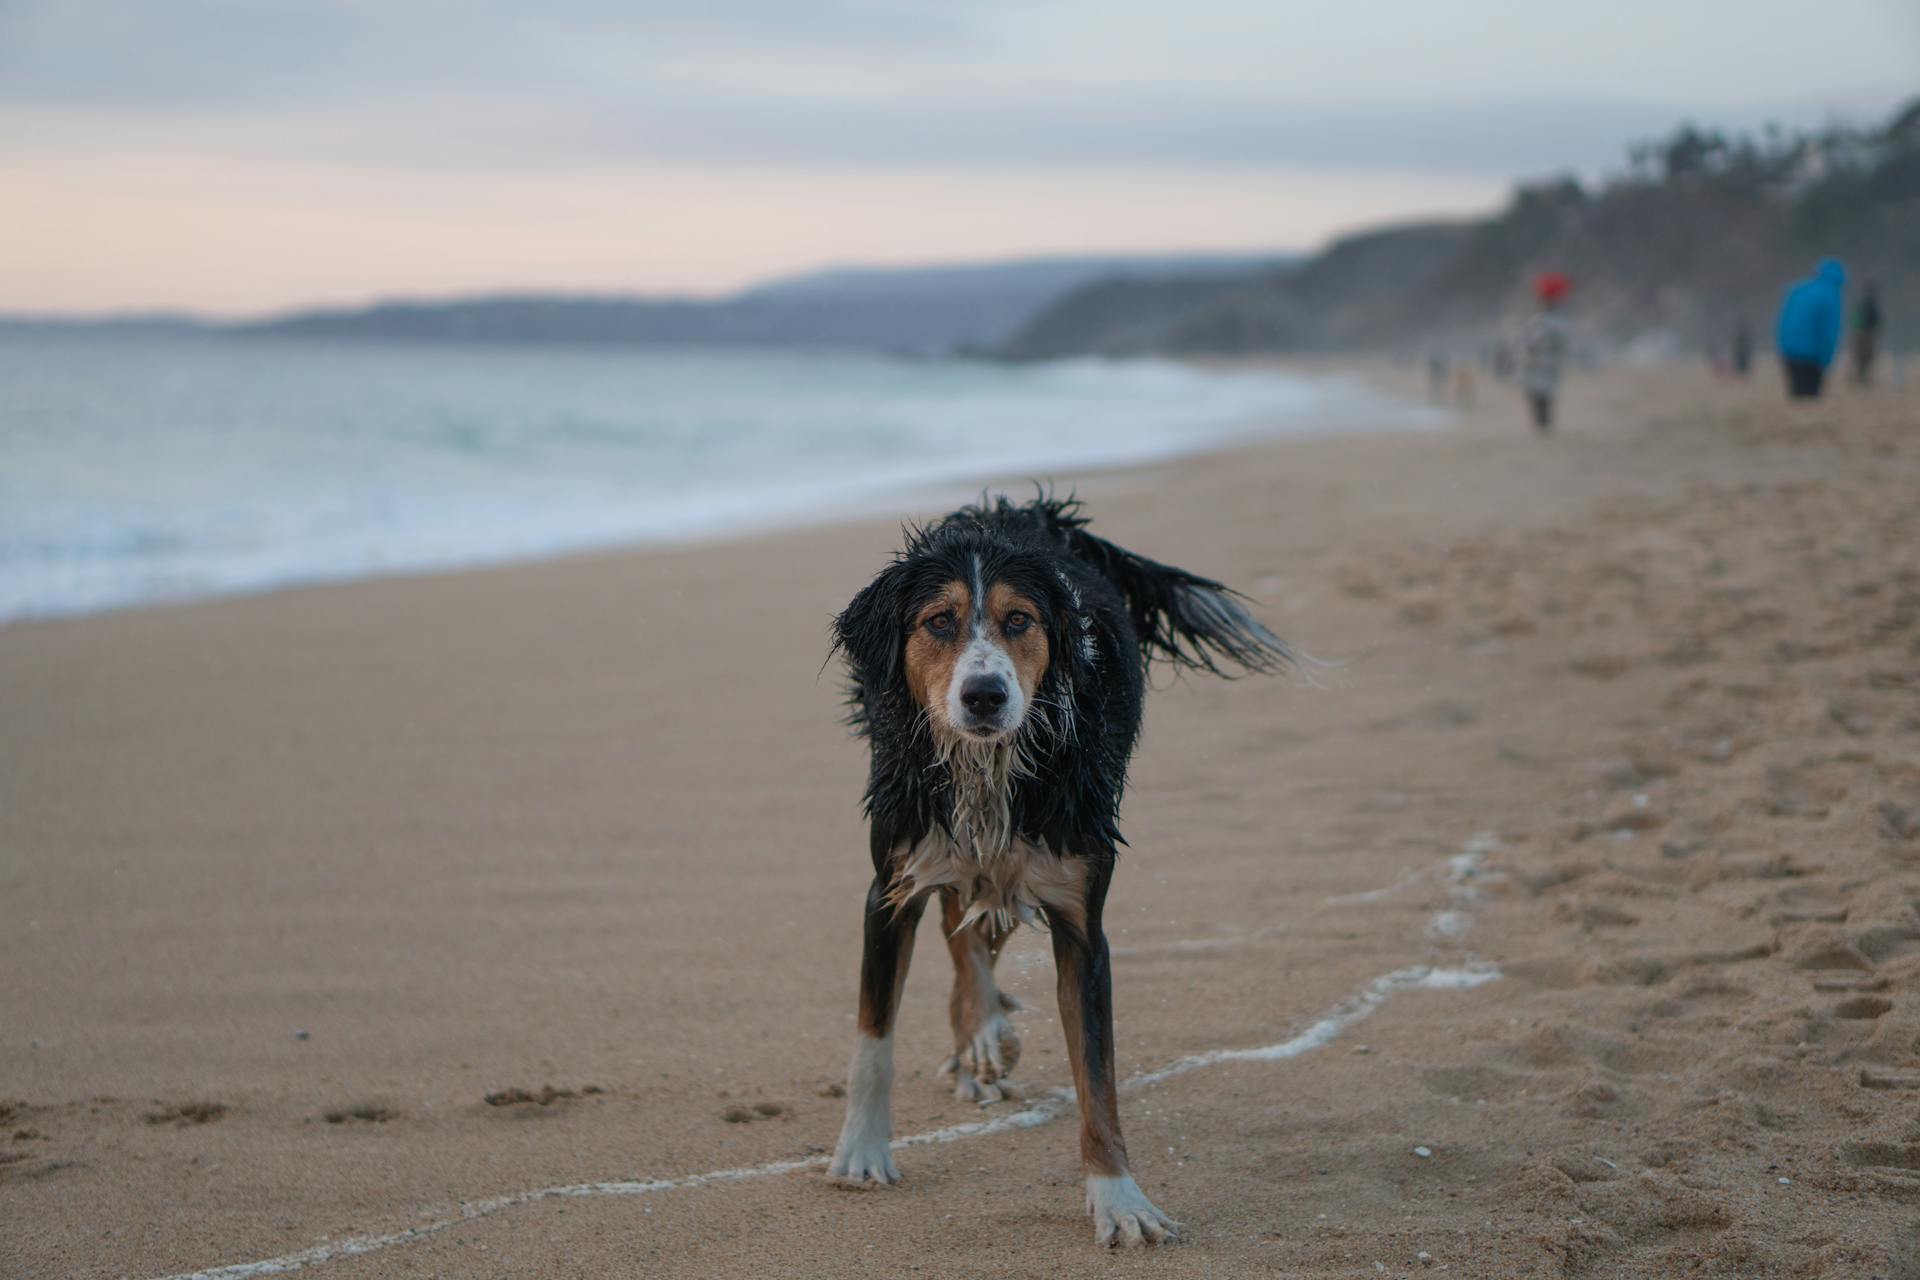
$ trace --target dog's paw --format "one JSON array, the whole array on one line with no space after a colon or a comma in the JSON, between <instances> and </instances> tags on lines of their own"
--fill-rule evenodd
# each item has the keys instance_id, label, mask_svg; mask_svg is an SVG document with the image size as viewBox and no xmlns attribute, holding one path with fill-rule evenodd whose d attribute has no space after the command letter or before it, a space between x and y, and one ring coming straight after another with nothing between
<instances>
[{"instance_id":1,"label":"dog's paw","mask_svg":"<svg viewBox=\"0 0 1920 1280\"><path fill-rule=\"evenodd\" d=\"M997 1003L1001 1006L984 1018L942 1069L949 1074L970 1074L984 1084L989 1084L1009 1074L1017 1067L1021 1054L1021 1042L1006 1011L1020 1007L1002 993Z\"/></svg>"},{"instance_id":2,"label":"dog's paw","mask_svg":"<svg viewBox=\"0 0 1920 1280\"><path fill-rule=\"evenodd\" d=\"M902 1180L891 1155L890 1144L884 1139L850 1139L843 1136L831 1160L828 1171L831 1178L851 1186L895 1186Z\"/></svg>"},{"instance_id":3,"label":"dog's paw","mask_svg":"<svg viewBox=\"0 0 1920 1280\"><path fill-rule=\"evenodd\" d=\"M1179 1239L1180 1225L1151 1203L1129 1174L1116 1177L1093 1175L1087 1179L1087 1204L1094 1221L1095 1243L1101 1247L1140 1247Z\"/></svg>"},{"instance_id":4,"label":"dog's paw","mask_svg":"<svg viewBox=\"0 0 1920 1280\"><path fill-rule=\"evenodd\" d=\"M953 1082L953 1095L958 1101L975 1103L982 1106L1019 1099L1020 1093L1013 1081L1003 1076L994 1081L983 1081L964 1065L958 1055L945 1060L940 1069L940 1074Z\"/></svg>"},{"instance_id":5,"label":"dog's paw","mask_svg":"<svg viewBox=\"0 0 1920 1280\"><path fill-rule=\"evenodd\" d=\"M988 1105L1017 1098L1020 1094L1007 1077L1018 1064L1021 1054L1020 1039L1007 1014L1022 1007L1015 998L1003 992L996 992L992 1002L994 1009L965 1040L956 1053L945 1060L939 1069L940 1076L952 1081L954 1097L960 1101Z\"/></svg>"},{"instance_id":6,"label":"dog's paw","mask_svg":"<svg viewBox=\"0 0 1920 1280\"><path fill-rule=\"evenodd\" d=\"M974 1033L964 1054L973 1073L985 1083L990 1083L1012 1072L1018 1064L1021 1052L1021 1043L1011 1021L1003 1011L988 1016Z\"/></svg>"}]
</instances>

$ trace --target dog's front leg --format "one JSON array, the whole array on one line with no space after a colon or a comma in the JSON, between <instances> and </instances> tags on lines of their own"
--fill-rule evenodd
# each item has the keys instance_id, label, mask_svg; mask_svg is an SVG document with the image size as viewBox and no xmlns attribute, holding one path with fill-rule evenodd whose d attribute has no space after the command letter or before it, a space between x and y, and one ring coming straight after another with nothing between
<instances>
[{"instance_id":1,"label":"dog's front leg","mask_svg":"<svg viewBox=\"0 0 1920 1280\"><path fill-rule=\"evenodd\" d=\"M1083 1164L1086 1172L1087 1206L1094 1220L1096 1244L1137 1246L1176 1237L1179 1225L1149 1201L1130 1173L1118 1115L1109 952L1101 921L1110 866L1090 866L1087 874L1085 919L1080 923L1050 911L1058 984L1059 1007L1079 1103Z\"/></svg>"},{"instance_id":2,"label":"dog's front leg","mask_svg":"<svg viewBox=\"0 0 1920 1280\"><path fill-rule=\"evenodd\" d=\"M962 926L965 911L957 893L949 889L941 890L943 928L955 970L949 1009L956 1048L941 1070L954 1081L954 1097L986 1105L1014 1095L1006 1076L1018 1065L1021 1043L1007 1015L1020 1005L996 986L993 969L1008 935L989 918Z\"/></svg>"},{"instance_id":3,"label":"dog's front leg","mask_svg":"<svg viewBox=\"0 0 1920 1280\"><path fill-rule=\"evenodd\" d=\"M890 1154L894 1018L911 958L912 945L925 900L919 897L897 908L888 901L889 880L884 873L876 877L867 895L860 986L857 1040L849 1075L846 1118L829 1169L831 1176L855 1182L897 1183L901 1177Z\"/></svg>"}]
</instances>

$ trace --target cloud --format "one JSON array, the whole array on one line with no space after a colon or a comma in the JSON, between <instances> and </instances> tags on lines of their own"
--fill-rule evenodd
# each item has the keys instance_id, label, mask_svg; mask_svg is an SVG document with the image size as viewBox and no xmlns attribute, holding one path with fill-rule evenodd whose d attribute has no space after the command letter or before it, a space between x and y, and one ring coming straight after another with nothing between
<instances>
[{"instance_id":1,"label":"cloud","mask_svg":"<svg viewBox=\"0 0 1920 1280\"><path fill-rule=\"evenodd\" d=\"M535 91L605 97L646 78L648 67L676 56L745 48L889 51L950 47L964 35L942 7L921 4L783 3L779 0L555 0L537 4L479 0L18 0L0 11L0 99L18 106L133 109L164 113L241 109L275 111L452 92L464 96Z\"/></svg>"},{"instance_id":2,"label":"cloud","mask_svg":"<svg viewBox=\"0 0 1920 1280\"><path fill-rule=\"evenodd\" d=\"M144 305L177 301L232 310L382 291L524 286L714 288L825 259L907 260L1079 249L1305 246L1363 221L1492 206L1511 177L1619 164L1629 140L1661 134L1685 117L1721 127L1816 122L1832 108L1877 118L1910 88L1920 57L1920 10L1908 0L1825 0L1810 26L1801 0L1618 0L1582 6L1475 0L1273 4L1252 0L691 0L0 0L0 289L9 305Z\"/></svg>"},{"instance_id":3,"label":"cloud","mask_svg":"<svg viewBox=\"0 0 1920 1280\"><path fill-rule=\"evenodd\" d=\"M267 152L386 165L520 169L675 161L911 167L933 165L1264 167L1277 164L1509 174L1614 163L1630 139L1664 131L1686 115L1749 127L1775 113L1803 123L1834 104L1881 112L1891 100L1880 73L1920 47L1920 23L1858 0L1831 0L1821 39L1848 41L1851 60L1812 56L1788 25L1772 27L1759 0L1740 11L1621 0L1602 13L1473 13L1473 7L1378 0L1364 13L1186 0L1177 16L1137 0L938 4L917 0L551 0L25 0L0 9L0 112L47 129L65 120L73 146L132 130L180 145L229 147L250 138Z\"/></svg>"},{"instance_id":4,"label":"cloud","mask_svg":"<svg viewBox=\"0 0 1920 1280\"><path fill-rule=\"evenodd\" d=\"M16 141L0 153L28 149L72 159L128 148L389 170L538 174L663 165L889 170L979 167L1066 171L1131 165L1198 172L1300 167L1329 171L1450 173L1498 178L1619 168L1630 141L1664 134L1689 114L1681 105L1564 98L1470 101L1293 103L1219 94L1062 93L1047 87L1008 89L992 98L924 93L910 99L880 101L708 90L697 86L598 104L562 95L500 91L481 96L447 93L279 112L125 113L109 109L0 111ZM1753 107L1715 122L1755 128L1771 113Z\"/></svg>"}]
</instances>

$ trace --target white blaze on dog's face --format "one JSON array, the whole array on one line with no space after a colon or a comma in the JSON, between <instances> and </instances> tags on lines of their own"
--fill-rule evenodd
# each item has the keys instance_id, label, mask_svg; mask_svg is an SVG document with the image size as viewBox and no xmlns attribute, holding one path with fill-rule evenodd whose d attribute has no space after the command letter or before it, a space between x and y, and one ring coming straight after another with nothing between
<instances>
[{"instance_id":1,"label":"white blaze on dog's face","mask_svg":"<svg viewBox=\"0 0 1920 1280\"><path fill-rule=\"evenodd\" d=\"M908 685L917 703L926 711L937 732L983 741L1009 741L1019 730L1047 668L1050 651L1038 604L1014 588L1001 582L982 582L977 567L972 581L955 580L916 613L904 652Z\"/></svg>"}]
</instances>

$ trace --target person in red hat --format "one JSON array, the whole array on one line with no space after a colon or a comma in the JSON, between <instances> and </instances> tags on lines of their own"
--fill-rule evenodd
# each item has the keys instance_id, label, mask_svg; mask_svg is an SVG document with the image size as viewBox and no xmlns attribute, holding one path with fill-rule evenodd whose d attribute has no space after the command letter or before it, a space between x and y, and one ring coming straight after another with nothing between
<instances>
[{"instance_id":1,"label":"person in red hat","mask_svg":"<svg viewBox=\"0 0 1920 1280\"><path fill-rule=\"evenodd\" d=\"M1547 272L1536 277L1533 289L1540 306L1527 321L1522 338L1522 381L1537 432L1545 434L1552 426L1553 406L1569 341L1566 321L1560 307L1571 290L1571 280L1560 272Z\"/></svg>"}]
</instances>

